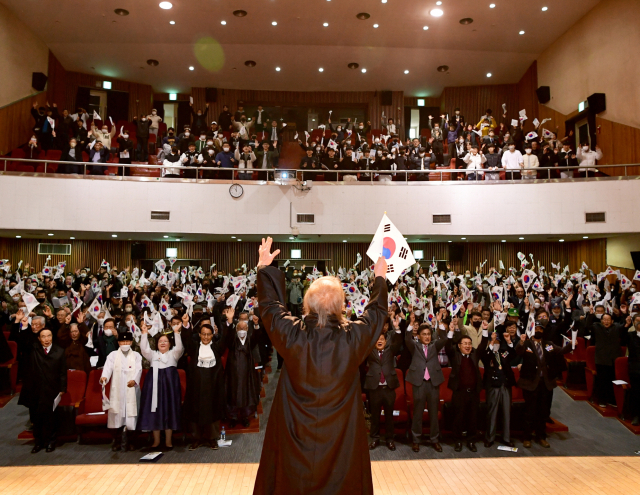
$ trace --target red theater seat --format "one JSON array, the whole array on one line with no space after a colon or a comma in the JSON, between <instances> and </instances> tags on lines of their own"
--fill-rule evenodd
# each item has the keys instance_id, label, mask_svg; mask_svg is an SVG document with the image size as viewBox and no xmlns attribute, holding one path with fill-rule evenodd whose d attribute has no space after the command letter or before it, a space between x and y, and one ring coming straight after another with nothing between
<instances>
[{"instance_id":1,"label":"red theater seat","mask_svg":"<svg viewBox=\"0 0 640 495\"><path fill-rule=\"evenodd\" d=\"M84 403L78 412L81 412L76 417L76 425L78 428L78 437L80 442L82 439L82 434L84 430L93 427L97 427L106 426L107 422L107 412L102 410L102 387L99 381L103 370L92 370L87 381L87 386ZM106 384L105 392L109 397L110 389L110 382Z\"/></svg>"},{"instance_id":2,"label":"red theater seat","mask_svg":"<svg viewBox=\"0 0 640 495\"><path fill-rule=\"evenodd\" d=\"M87 376L86 372L79 370L67 370L67 392L62 396L60 404L62 406L72 406L79 409L84 399L85 395L87 380Z\"/></svg>"}]
</instances>

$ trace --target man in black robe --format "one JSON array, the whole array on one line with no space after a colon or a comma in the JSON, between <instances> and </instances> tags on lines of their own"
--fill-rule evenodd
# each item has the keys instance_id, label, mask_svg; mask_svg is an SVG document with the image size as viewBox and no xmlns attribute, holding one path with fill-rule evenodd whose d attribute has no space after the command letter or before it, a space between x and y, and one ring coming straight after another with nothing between
<instances>
[{"instance_id":1,"label":"man in black robe","mask_svg":"<svg viewBox=\"0 0 640 495\"><path fill-rule=\"evenodd\" d=\"M38 453L46 444L46 452L52 452L55 448L57 425L57 407L54 411L54 402L58 395L66 393L67 383L67 369L64 348L53 344L52 332L46 328L39 331L38 336L38 343L33 346L29 353L28 366L18 404L28 407L33 425L33 432L35 443L31 453Z\"/></svg>"},{"instance_id":2,"label":"man in black robe","mask_svg":"<svg viewBox=\"0 0 640 495\"><path fill-rule=\"evenodd\" d=\"M381 257L375 265L375 280L370 301L360 319L347 323L342 317L344 295L339 281L333 277L323 277L315 281L304 296L305 320L290 316L284 302L284 273L270 265L280 250L270 253L272 239L262 240L257 280L259 309L264 326L275 348L285 358L266 431L262 454L253 494L331 494L373 494L373 488L366 430L363 419L358 367L373 348L382 330L387 314L386 261Z\"/></svg>"}]
</instances>

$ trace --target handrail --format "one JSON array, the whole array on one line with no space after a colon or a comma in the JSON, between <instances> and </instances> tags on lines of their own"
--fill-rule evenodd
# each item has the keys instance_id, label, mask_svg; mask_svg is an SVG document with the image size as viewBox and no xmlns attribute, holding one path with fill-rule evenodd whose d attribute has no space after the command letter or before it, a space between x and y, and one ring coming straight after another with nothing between
<instances>
[{"instance_id":1,"label":"handrail","mask_svg":"<svg viewBox=\"0 0 640 495\"><path fill-rule=\"evenodd\" d=\"M443 174L475 174L475 181L461 181L467 183L480 182L485 183L483 174L505 172L507 181L527 182L533 180L574 181L573 177L551 179L551 172L573 171L578 170L585 173L584 179L595 179L594 170L624 167L624 175L609 177L613 179L635 177L639 175L628 175L628 167L640 167L640 164L622 164L589 166L580 164L577 166L527 167L512 169L499 168L491 170L485 169L466 169L440 168L425 170L384 170L366 169L362 170L344 169L330 170L326 169L244 168L236 168L188 166L178 163L169 165L106 163L61 161L57 160L0 157L3 165L0 170L0 174L15 174L40 176L40 172L7 171L7 162L18 162L28 164L44 164L44 174L50 176L76 178L96 178L138 180L152 178L158 180L184 180L200 182L228 182L228 179L200 179L200 171L227 172L233 182L233 172L248 173L258 172L266 177L258 182L274 183L299 177L303 182L306 173L312 176L323 175L336 176L336 182L342 182L339 176L361 174L373 183L374 176L397 176L404 177L404 182L409 182L409 175L439 174L439 181L443 182ZM137 169L178 169L185 171L197 172L195 178L179 178L125 175L125 169ZM118 176L96 175L87 175L87 166L121 168L123 174ZM83 166L83 174L47 172L47 166L54 164L68 166ZM513 176L524 171L537 171L536 177L522 180ZM291 173L292 177L281 177L283 173ZM546 172L547 178L540 177L540 172ZM271 178L276 173L281 174L277 179Z\"/></svg>"}]
</instances>

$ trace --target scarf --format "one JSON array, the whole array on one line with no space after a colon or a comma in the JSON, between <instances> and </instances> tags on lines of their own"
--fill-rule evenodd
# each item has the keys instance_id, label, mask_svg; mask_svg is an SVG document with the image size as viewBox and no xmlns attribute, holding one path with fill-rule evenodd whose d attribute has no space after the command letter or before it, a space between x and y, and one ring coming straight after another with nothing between
<instances>
[{"instance_id":1,"label":"scarf","mask_svg":"<svg viewBox=\"0 0 640 495\"><path fill-rule=\"evenodd\" d=\"M211 343L207 345L200 343L197 366L204 368L211 368L216 365L216 361L215 356L211 347Z\"/></svg>"},{"instance_id":2,"label":"scarf","mask_svg":"<svg viewBox=\"0 0 640 495\"><path fill-rule=\"evenodd\" d=\"M126 356L122 351L118 350L115 360L111 386L110 401L110 410L117 414L121 414L120 396L119 392L122 387L126 387L126 416L133 417L137 416L137 400L135 387L128 387L127 382L134 379L136 373L135 364L136 366L135 352L129 351ZM126 370L126 382L122 384L122 374L123 366Z\"/></svg>"}]
</instances>

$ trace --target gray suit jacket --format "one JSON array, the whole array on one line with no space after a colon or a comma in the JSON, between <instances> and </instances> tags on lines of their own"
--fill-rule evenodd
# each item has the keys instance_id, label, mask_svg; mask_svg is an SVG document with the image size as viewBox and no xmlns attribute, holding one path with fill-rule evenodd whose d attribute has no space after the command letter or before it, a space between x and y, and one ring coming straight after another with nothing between
<instances>
[{"instance_id":1,"label":"gray suit jacket","mask_svg":"<svg viewBox=\"0 0 640 495\"><path fill-rule=\"evenodd\" d=\"M405 339L405 344L409 350L412 356L411 364L407 372L406 381L416 386L420 386L424 379L425 369L428 369L432 385L437 387L444 382L444 376L439 363L438 356L438 352L446 345L447 341L446 336L439 336L438 341L433 341L428 345L426 358L424 354L422 344L414 340L411 332L406 332Z\"/></svg>"}]
</instances>

